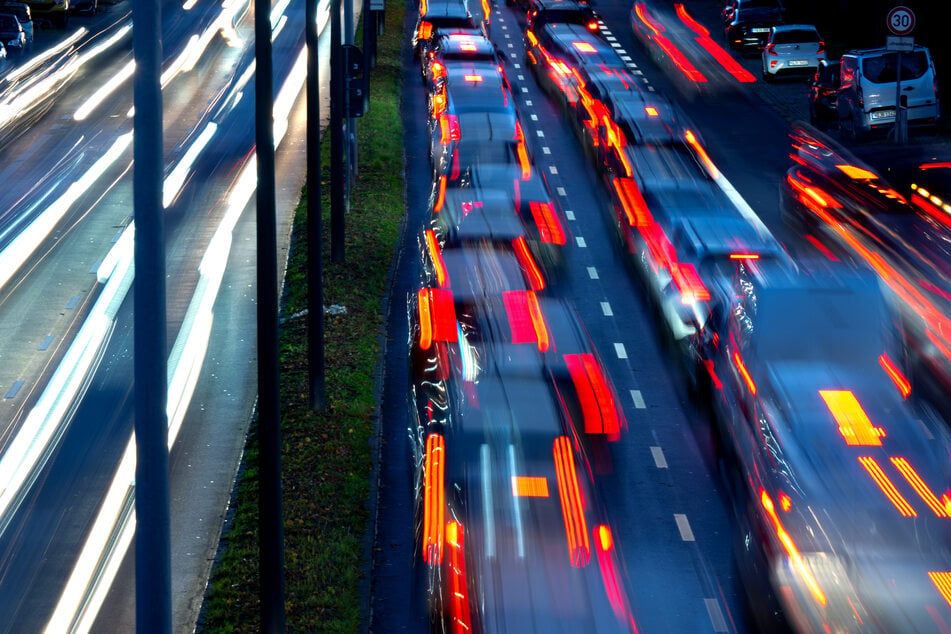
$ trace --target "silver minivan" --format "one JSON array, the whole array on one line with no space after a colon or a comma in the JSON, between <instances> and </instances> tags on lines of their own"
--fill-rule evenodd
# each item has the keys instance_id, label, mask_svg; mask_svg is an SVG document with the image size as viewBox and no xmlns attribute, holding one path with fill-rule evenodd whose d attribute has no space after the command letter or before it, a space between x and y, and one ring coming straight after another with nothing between
<instances>
[{"instance_id":1,"label":"silver minivan","mask_svg":"<svg viewBox=\"0 0 951 634\"><path fill-rule=\"evenodd\" d=\"M876 129L893 126L896 120L896 93L900 91L902 100L907 102L907 120L910 125L936 124L940 117L940 107L936 74L929 48L922 46L914 46L913 51L901 52L900 88L897 84L899 78L898 65L899 53L885 48L854 50L842 55L840 73L841 85L835 102L840 128L847 137L857 138Z\"/></svg>"}]
</instances>

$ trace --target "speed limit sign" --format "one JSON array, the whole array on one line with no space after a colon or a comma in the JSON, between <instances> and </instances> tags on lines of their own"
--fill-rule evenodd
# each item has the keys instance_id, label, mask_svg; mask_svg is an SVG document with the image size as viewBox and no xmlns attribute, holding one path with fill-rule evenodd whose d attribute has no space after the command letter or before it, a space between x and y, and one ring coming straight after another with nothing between
<instances>
[{"instance_id":1,"label":"speed limit sign","mask_svg":"<svg viewBox=\"0 0 951 634\"><path fill-rule=\"evenodd\" d=\"M891 9L887 16L887 25L892 34L899 36L909 35L915 27L916 20L914 12L910 8L903 6L898 6Z\"/></svg>"}]
</instances>

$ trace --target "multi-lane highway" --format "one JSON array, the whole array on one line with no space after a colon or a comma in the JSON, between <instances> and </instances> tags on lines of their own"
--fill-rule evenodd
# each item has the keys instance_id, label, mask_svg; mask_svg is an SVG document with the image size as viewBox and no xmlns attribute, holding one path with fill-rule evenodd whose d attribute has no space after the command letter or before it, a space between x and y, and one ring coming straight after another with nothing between
<instances>
[{"instance_id":1,"label":"multi-lane highway","mask_svg":"<svg viewBox=\"0 0 951 634\"><path fill-rule=\"evenodd\" d=\"M558 102L541 90L525 59L524 11L498 3L492 8L491 38L502 53L535 169L544 175L568 220L567 272L545 290L574 304L593 339L620 399L629 430L610 446L610 467L595 474L600 496L609 510L635 622L641 632L745 632L754 629L734 559L739 533L715 448L712 414L690 397L675 347L668 344L663 323L647 297L643 283L625 263L609 222L613 212L598 170L584 151ZM733 191L736 206L751 210L792 253L811 251L810 243L782 222L779 191L790 163L792 121L808 118L805 83L799 80L766 85L759 82L759 58L724 60L709 54L693 62L700 74L687 72L632 29L631 4L602 1L594 5L603 22L601 32L641 83L640 90L678 102L704 139L709 154ZM384 452L381 473L370 625L372 631L425 631L428 627L425 584L406 584L406 570L423 565L414 540L413 459L409 443L399 441L415 424L406 407L407 325L404 311L392 310L384 407ZM426 91L419 83L418 63L404 49L404 123L406 132L408 227L393 296L396 307L418 287L418 234L429 221L430 172L413 166L425 164L428 144ZM725 48L717 1L683 3L693 20L681 19L680 29L665 31L672 42L695 55L712 47L698 46L704 24L712 41ZM655 20L678 19L667 3L646 3ZM404 32L415 29L415 6L411 6ZM943 601L933 587L934 601Z\"/></svg>"}]
</instances>

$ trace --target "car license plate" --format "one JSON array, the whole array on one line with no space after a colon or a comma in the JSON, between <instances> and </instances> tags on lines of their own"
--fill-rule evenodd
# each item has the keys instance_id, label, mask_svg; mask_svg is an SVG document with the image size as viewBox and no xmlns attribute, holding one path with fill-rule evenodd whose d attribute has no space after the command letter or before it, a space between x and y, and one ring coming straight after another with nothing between
<instances>
[{"instance_id":1,"label":"car license plate","mask_svg":"<svg viewBox=\"0 0 951 634\"><path fill-rule=\"evenodd\" d=\"M751 31L753 33L769 33L771 29L767 28L762 28L758 27L756 28L752 28Z\"/></svg>"},{"instance_id":2,"label":"car license plate","mask_svg":"<svg viewBox=\"0 0 951 634\"><path fill-rule=\"evenodd\" d=\"M790 66L806 66L808 65L808 61L806 60L791 60L789 63Z\"/></svg>"},{"instance_id":3,"label":"car license plate","mask_svg":"<svg viewBox=\"0 0 951 634\"><path fill-rule=\"evenodd\" d=\"M895 118L895 109L889 109L887 110L883 110L875 111L871 113L871 119L875 120L882 119Z\"/></svg>"}]
</instances>

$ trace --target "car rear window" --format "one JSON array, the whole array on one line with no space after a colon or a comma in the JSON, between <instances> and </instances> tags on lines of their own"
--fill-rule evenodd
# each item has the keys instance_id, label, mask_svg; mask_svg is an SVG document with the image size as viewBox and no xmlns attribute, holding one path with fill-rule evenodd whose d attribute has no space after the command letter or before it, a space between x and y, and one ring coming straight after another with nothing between
<instances>
[{"instance_id":1,"label":"car rear window","mask_svg":"<svg viewBox=\"0 0 951 634\"><path fill-rule=\"evenodd\" d=\"M787 31L778 31L774 34L773 43L778 44L809 43L818 42L820 39L818 33L814 30L793 30Z\"/></svg>"},{"instance_id":2,"label":"car rear window","mask_svg":"<svg viewBox=\"0 0 951 634\"><path fill-rule=\"evenodd\" d=\"M862 59L862 72L867 80L875 84L892 83L897 81L897 53L886 53ZM901 58L902 73L901 80L910 80L920 78L928 70L928 60L926 54L922 51L916 51L909 53L902 53Z\"/></svg>"}]
</instances>

